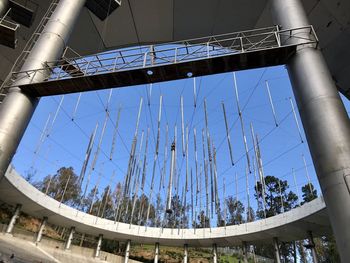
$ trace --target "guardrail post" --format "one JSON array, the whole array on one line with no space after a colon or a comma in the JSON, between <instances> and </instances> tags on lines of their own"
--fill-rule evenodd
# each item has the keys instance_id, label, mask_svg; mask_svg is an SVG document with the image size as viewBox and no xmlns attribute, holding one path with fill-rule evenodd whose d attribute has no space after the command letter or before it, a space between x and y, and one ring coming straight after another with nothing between
<instances>
[{"instance_id":1,"label":"guardrail post","mask_svg":"<svg viewBox=\"0 0 350 263\"><path fill-rule=\"evenodd\" d=\"M40 242L42 238L43 231L46 225L48 219L47 217L43 217L39 230L37 234L36 241L36 243Z\"/></svg>"},{"instance_id":2,"label":"guardrail post","mask_svg":"<svg viewBox=\"0 0 350 263\"><path fill-rule=\"evenodd\" d=\"M213 254L213 263L218 263L218 259L217 248L217 244L214 243L212 246L213 252L212 250Z\"/></svg>"},{"instance_id":3,"label":"guardrail post","mask_svg":"<svg viewBox=\"0 0 350 263\"><path fill-rule=\"evenodd\" d=\"M276 237L274 237L273 240L274 251L275 255L275 259L276 263L281 263L281 259L279 245L278 238Z\"/></svg>"},{"instance_id":4,"label":"guardrail post","mask_svg":"<svg viewBox=\"0 0 350 263\"><path fill-rule=\"evenodd\" d=\"M184 254L183 263L188 263L188 246L186 243L184 246Z\"/></svg>"},{"instance_id":5,"label":"guardrail post","mask_svg":"<svg viewBox=\"0 0 350 263\"><path fill-rule=\"evenodd\" d=\"M72 242L75 231L75 227L71 227L68 238L67 239L65 246L65 250L69 250Z\"/></svg>"},{"instance_id":6,"label":"guardrail post","mask_svg":"<svg viewBox=\"0 0 350 263\"><path fill-rule=\"evenodd\" d=\"M309 242L308 247L309 247L311 251L312 259L313 263L317 263L318 262L317 257L316 248L315 250L315 245L312 233L311 231L308 231L308 238Z\"/></svg>"},{"instance_id":7,"label":"guardrail post","mask_svg":"<svg viewBox=\"0 0 350 263\"><path fill-rule=\"evenodd\" d=\"M98 258L100 254L102 242L103 236L101 233L98 238L98 240L95 253L95 258Z\"/></svg>"},{"instance_id":8,"label":"guardrail post","mask_svg":"<svg viewBox=\"0 0 350 263\"><path fill-rule=\"evenodd\" d=\"M131 242L129 239L126 244L126 248L125 253L124 263L128 263L130 250Z\"/></svg>"},{"instance_id":9,"label":"guardrail post","mask_svg":"<svg viewBox=\"0 0 350 263\"><path fill-rule=\"evenodd\" d=\"M243 241L242 244L243 257L243 261L244 263L248 263L248 246L246 241Z\"/></svg>"},{"instance_id":10,"label":"guardrail post","mask_svg":"<svg viewBox=\"0 0 350 263\"><path fill-rule=\"evenodd\" d=\"M15 211L8 225L6 230L6 234L11 234L15 225L16 221L20 214L20 209L21 211L22 206L21 204L17 204L15 210Z\"/></svg>"},{"instance_id":11,"label":"guardrail post","mask_svg":"<svg viewBox=\"0 0 350 263\"><path fill-rule=\"evenodd\" d=\"M159 243L157 243L159 242L155 243L155 252L154 259L154 263L158 263L159 255Z\"/></svg>"}]
</instances>

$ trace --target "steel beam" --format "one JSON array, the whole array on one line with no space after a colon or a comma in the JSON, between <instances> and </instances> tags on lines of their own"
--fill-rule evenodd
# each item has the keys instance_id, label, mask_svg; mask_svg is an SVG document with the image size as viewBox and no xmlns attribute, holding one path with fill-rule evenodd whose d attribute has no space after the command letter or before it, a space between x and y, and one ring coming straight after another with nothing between
<instances>
[{"instance_id":1,"label":"steel beam","mask_svg":"<svg viewBox=\"0 0 350 263\"><path fill-rule=\"evenodd\" d=\"M281 263L281 259L279 245L278 238L276 237L274 237L273 240L274 251L275 255L275 259L276 263Z\"/></svg>"},{"instance_id":2,"label":"steel beam","mask_svg":"<svg viewBox=\"0 0 350 263\"><path fill-rule=\"evenodd\" d=\"M21 204L17 204L15 211L10 221L8 227L7 225L6 234L11 234L15 225L16 221L20 214L20 211L22 206Z\"/></svg>"},{"instance_id":3,"label":"steel beam","mask_svg":"<svg viewBox=\"0 0 350 263\"><path fill-rule=\"evenodd\" d=\"M48 218L46 217L45 216L42 220L39 230L37 234L36 241L36 243L40 242L42 238L43 231L46 225Z\"/></svg>"},{"instance_id":4,"label":"steel beam","mask_svg":"<svg viewBox=\"0 0 350 263\"><path fill-rule=\"evenodd\" d=\"M345 177L350 174L350 125L349 118L328 68L320 50L306 45L298 47L296 54L287 62L287 67L296 100L315 168L319 181L331 223L342 262L347 262L350 257L350 228L348 227L350 215L350 194L346 184ZM284 28L291 28L310 24L300 0L271 0L271 13L275 23L280 25ZM302 39L310 32L305 32L298 35ZM292 45L297 41L294 37L291 43Z\"/></svg>"},{"instance_id":5,"label":"steel beam","mask_svg":"<svg viewBox=\"0 0 350 263\"><path fill-rule=\"evenodd\" d=\"M95 253L95 258L98 258L100 254L101 248L103 237L102 233L101 235L100 233L98 240Z\"/></svg>"},{"instance_id":6,"label":"steel beam","mask_svg":"<svg viewBox=\"0 0 350 263\"><path fill-rule=\"evenodd\" d=\"M40 67L44 67L46 61L56 60L60 58L66 45L72 30L79 16L80 12L84 7L86 0L60 0L54 12L47 23L41 34L23 65L21 70L28 70ZM2 178L8 167L14 155L26 128L38 103L39 99L22 93L18 87L14 86L9 92L1 105L0 110L0 179ZM51 73L47 72L43 72L34 76L22 76L14 83L18 84L29 83L32 77L36 81L42 81Z\"/></svg>"},{"instance_id":7,"label":"steel beam","mask_svg":"<svg viewBox=\"0 0 350 263\"><path fill-rule=\"evenodd\" d=\"M75 227L71 227L68 238L67 239L65 246L65 250L69 250L72 242L75 231Z\"/></svg>"}]
</instances>

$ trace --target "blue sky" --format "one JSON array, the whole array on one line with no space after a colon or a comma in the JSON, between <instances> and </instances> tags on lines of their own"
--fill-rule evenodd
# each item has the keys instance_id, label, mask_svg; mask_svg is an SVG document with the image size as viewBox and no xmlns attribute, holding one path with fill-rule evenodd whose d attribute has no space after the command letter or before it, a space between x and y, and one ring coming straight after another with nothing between
<instances>
[{"instance_id":1,"label":"blue sky","mask_svg":"<svg viewBox=\"0 0 350 263\"><path fill-rule=\"evenodd\" d=\"M193 127L197 130L198 163L202 163L202 153L201 130L205 128L203 104L204 97L207 101L209 130L217 152L217 166L220 198L222 195L222 180L226 179L226 194L236 196L235 173L238 178L238 196L246 205L246 158L235 98L232 72L196 78L197 108L194 107L193 78L189 79L153 84L150 100L148 102L149 85L134 86L113 90L109 106L110 114L97 163L89 188L95 184L100 174L101 178L100 190L109 184L112 173L116 173L112 185L123 180L127 167L140 99L144 97L139 129L139 136L150 127L150 143L148 151L148 163L146 193L150 186L157 130L157 123L160 93L163 97L159 157L156 172L156 188L158 189L160 170L163 166L165 137L165 125L169 125L168 158L170 154L170 143L174 137L174 126L177 125L178 143L177 167L181 173L181 183L185 183L185 160L182 156L181 141L181 124L180 97L184 96L184 112L185 126L189 125L189 166L194 172ZM264 166L265 175L274 175L289 181L291 189L296 192L291 171L295 168L298 188L308 183L302 157L304 153L311 182L319 188L307 145L301 141L291 109L289 97L293 97L287 72L284 66L236 72L240 100L248 146L251 150L252 144L249 125L253 124L255 132L263 140L260 144ZM93 154L94 155L105 117L105 109L110 90L83 93L77 111L75 121L71 120L79 94L66 95L54 124L52 120L62 96L58 96L42 98L17 152L13 161L17 170L24 176L33 166L36 171L34 180L39 180L49 174L54 174L61 166L72 166L78 175L80 173L89 137L97 122L99 126ZM225 102L228 124L233 127L230 132L235 163L233 167L230 161L221 102ZM120 105L122 107L115 152L111 162L109 157L117 112ZM264 81L269 83L279 125L276 129ZM50 130L49 135L42 144L38 153L34 153L49 115L51 116L49 123ZM254 184L254 174L248 176L252 203L254 203L252 192ZM168 159L166 169L167 183L170 167L170 159ZM350 110L349 101L345 100L346 108ZM302 129L302 138L306 139ZM204 190L204 178L201 186ZM248 155L253 156L253 150ZM201 195L204 201L204 191ZM165 195L164 189L161 195Z\"/></svg>"}]
</instances>

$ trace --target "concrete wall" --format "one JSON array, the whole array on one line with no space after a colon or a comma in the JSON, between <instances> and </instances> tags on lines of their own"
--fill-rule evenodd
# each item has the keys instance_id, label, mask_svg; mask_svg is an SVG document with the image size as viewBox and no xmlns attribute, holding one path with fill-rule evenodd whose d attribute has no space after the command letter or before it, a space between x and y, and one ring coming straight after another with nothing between
<instances>
[{"instance_id":1,"label":"concrete wall","mask_svg":"<svg viewBox=\"0 0 350 263\"><path fill-rule=\"evenodd\" d=\"M69 251L64 250L65 241L56 240L45 236L43 236L41 241L38 246L58 260L62 262L68 262L72 263L77 262L77 263L81 262L86 263L92 262L96 262L95 257L94 259L95 249L83 247L72 245ZM13 236L22 240L33 242L35 241L36 233L31 232L14 226L13 232ZM108 262L115 263L123 263L125 258L117 255L115 255L101 250L99 259L104 260ZM5 233L7 225L5 224L0 224L0 229L1 233ZM130 259L129 262L132 263L139 263L139 261L135 261Z\"/></svg>"}]
</instances>

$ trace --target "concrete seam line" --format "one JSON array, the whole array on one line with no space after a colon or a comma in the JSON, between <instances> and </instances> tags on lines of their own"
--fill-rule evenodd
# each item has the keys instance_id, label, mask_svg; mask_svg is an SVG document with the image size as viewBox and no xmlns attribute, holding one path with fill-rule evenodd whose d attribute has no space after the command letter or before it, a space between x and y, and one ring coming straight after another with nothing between
<instances>
[{"instance_id":1,"label":"concrete seam line","mask_svg":"<svg viewBox=\"0 0 350 263\"><path fill-rule=\"evenodd\" d=\"M50 254L42 249L42 248L39 247L33 243L29 241L27 242L35 247L44 254L55 262L57 263L61 263L62 262L58 260Z\"/></svg>"}]
</instances>

